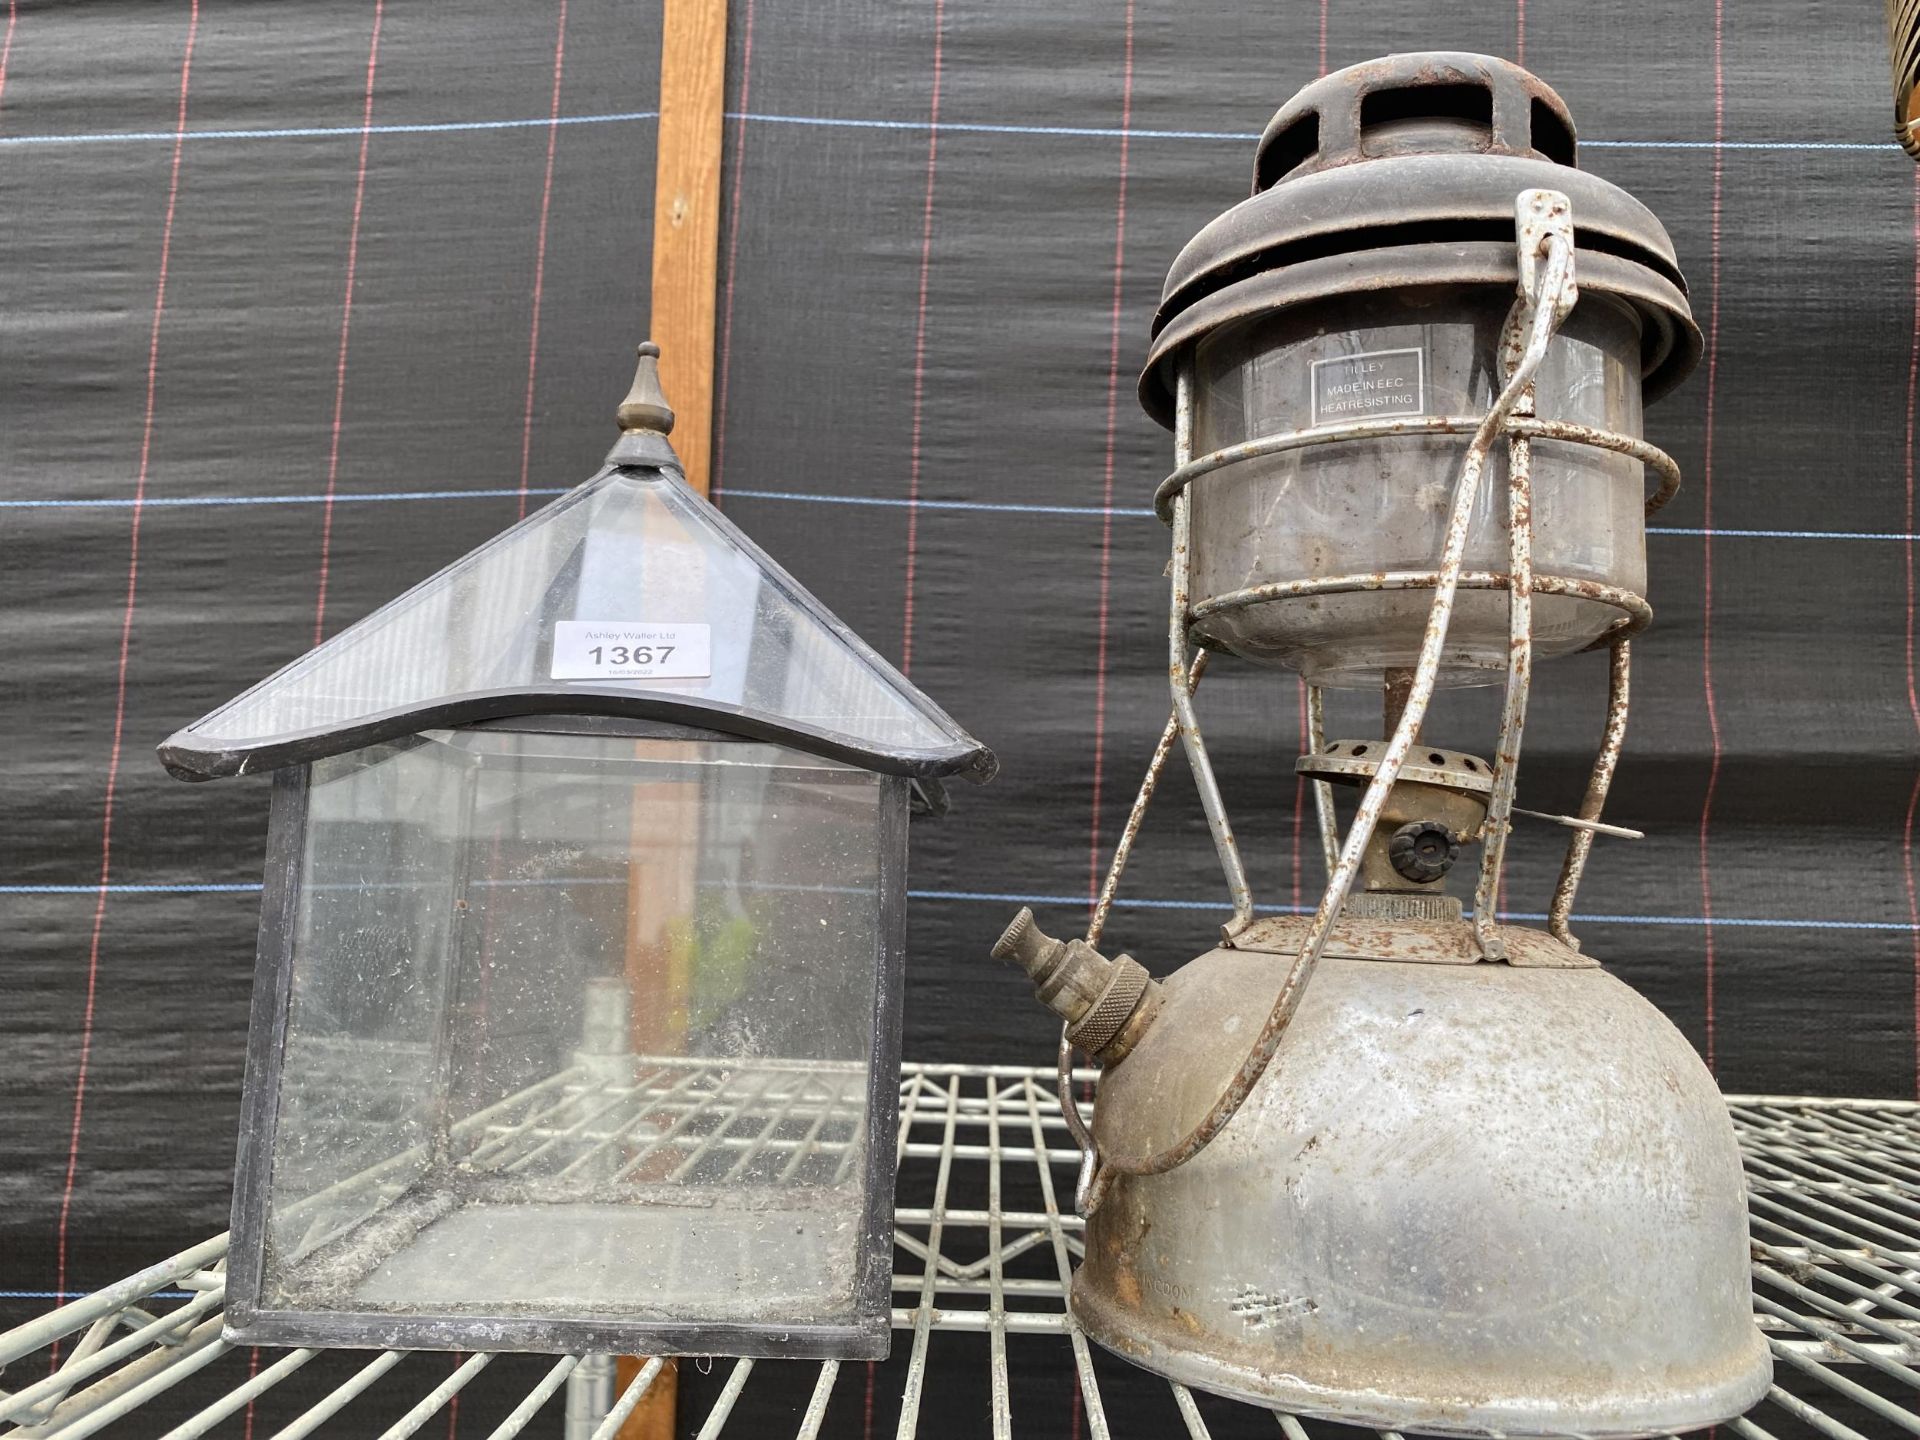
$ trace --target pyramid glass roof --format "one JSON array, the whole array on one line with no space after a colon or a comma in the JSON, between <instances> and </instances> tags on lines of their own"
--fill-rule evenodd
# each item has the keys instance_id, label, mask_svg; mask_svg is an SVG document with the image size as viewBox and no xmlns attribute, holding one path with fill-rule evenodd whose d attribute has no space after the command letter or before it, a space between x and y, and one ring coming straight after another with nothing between
<instances>
[{"instance_id":1,"label":"pyramid glass roof","mask_svg":"<svg viewBox=\"0 0 1920 1440\"><path fill-rule=\"evenodd\" d=\"M601 473L178 733L159 748L164 764L182 778L211 779L308 761L427 728L522 714L610 714L676 722L785 744L889 774L989 778L993 755L865 644L717 510L688 487L675 466L608 465Z\"/></svg>"}]
</instances>

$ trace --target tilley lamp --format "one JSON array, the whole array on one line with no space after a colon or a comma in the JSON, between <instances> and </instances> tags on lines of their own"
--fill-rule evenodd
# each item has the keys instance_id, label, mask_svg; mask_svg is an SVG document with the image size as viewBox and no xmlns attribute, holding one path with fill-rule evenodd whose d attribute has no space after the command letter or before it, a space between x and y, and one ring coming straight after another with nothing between
<instances>
[{"instance_id":1,"label":"tilley lamp","mask_svg":"<svg viewBox=\"0 0 1920 1440\"><path fill-rule=\"evenodd\" d=\"M1303 1414L1391 1429L1455 1435L1643 1436L1690 1429L1740 1414L1767 1390L1770 1354L1752 1318L1742 1171L1729 1118L1710 1074L1678 1029L1577 945L1568 922L1600 817L1626 727L1630 639L1646 626L1644 518L1677 488L1677 467L1641 438L1641 406L1681 381L1701 348L1671 244L1656 217L1620 189L1576 167L1574 128L1561 98L1527 71L1487 56L1419 53L1358 65L1311 84L1279 111L1256 147L1253 194L1204 228L1174 262L1154 324L1141 401L1174 435L1176 466L1155 497L1172 533L1168 723L1084 940L1052 941L1022 911L994 951L1022 965L1063 1023L1060 1097L1085 1159L1077 1198L1088 1226L1070 1303L1084 1331L1114 1351L1175 1380ZM1310 750L1297 761L1317 800L1329 881L1312 915L1259 919L1193 701L1206 661L1222 653L1308 682ZM1534 664L1591 651L1609 656L1611 687L1603 740L1579 814L1556 818L1574 831L1544 931L1494 922ZM1148 798L1176 741L1190 762L1233 903L1220 945L1165 979L1095 948ZM1436 687L1503 686L1498 736L1488 757L1435 746L1422 729ZM1324 689L1383 691L1386 736L1328 741L1321 733ZM1074 1048L1104 1066L1089 1125L1066 1082ZM1464 847L1478 846L1470 913L1446 883ZM1334 787L1356 800L1341 835Z\"/></svg>"},{"instance_id":2,"label":"tilley lamp","mask_svg":"<svg viewBox=\"0 0 1920 1440\"><path fill-rule=\"evenodd\" d=\"M878 1358L888 1349L907 818L913 796L938 797L941 776L990 777L994 759L683 481L650 346L644 346L618 441L599 474L166 741L160 757L177 776L202 780L271 770L274 780L227 1287L228 1335L242 1343Z\"/></svg>"}]
</instances>

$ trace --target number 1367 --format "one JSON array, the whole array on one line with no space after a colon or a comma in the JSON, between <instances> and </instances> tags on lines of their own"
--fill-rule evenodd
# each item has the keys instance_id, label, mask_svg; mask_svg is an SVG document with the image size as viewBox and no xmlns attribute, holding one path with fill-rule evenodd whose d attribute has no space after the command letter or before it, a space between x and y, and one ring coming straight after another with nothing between
<instances>
[{"instance_id":1,"label":"number 1367","mask_svg":"<svg viewBox=\"0 0 1920 1440\"><path fill-rule=\"evenodd\" d=\"M614 667L647 666L666 662L676 647L672 645L650 646L631 646L618 645L606 647L592 646L589 652L595 665L610 665Z\"/></svg>"}]
</instances>

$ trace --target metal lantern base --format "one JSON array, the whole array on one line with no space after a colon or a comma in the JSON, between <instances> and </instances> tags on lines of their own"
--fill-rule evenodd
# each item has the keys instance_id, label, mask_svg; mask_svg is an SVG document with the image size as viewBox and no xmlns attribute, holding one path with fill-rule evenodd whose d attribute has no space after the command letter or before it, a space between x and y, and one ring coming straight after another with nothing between
<instances>
[{"instance_id":1,"label":"metal lantern base","mask_svg":"<svg viewBox=\"0 0 1920 1440\"><path fill-rule=\"evenodd\" d=\"M1276 1373L1268 1356L1244 1364L1194 1351L1189 1332L1149 1335L1139 1316L1082 1280L1073 1286L1073 1315L1087 1336L1110 1351L1174 1383L1305 1418L1373 1428L1382 1432L1465 1437L1579 1436L1583 1440L1626 1440L1679 1433L1735 1417L1752 1408L1766 1392L1770 1365L1761 1339L1741 1373L1693 1389L1662 1396L1659 1405L1623 1395L1615 1405L1602 1395L1589 1404L1568 1404L1568 1397L1546 1394L1472 1397L1467 1385L1446 1393L1442 1376L1434 1390L1416 1396L1397 1390L1320 1386L1303 1376ZM1541 1418L1550 1405L1563 1418L1544 1423ZM1588 1411L1601 1418L1591 1421L1582 1418ZM1383 1376L1382 1386L1396 1383Z\"/></svg>"},{"instance_id":2,"label":"metal lantern base","mask_svg":"<svg viewBox=\"0 0 1920 1440\"><path fill-rule=\"evenodd\" d=\"M1268 1072L1210 1147L1168 1174L1116 1177L1088 1221L1086 1262L1073 1283L1073 1313L1090 1336L1118 1354L1181 1383L1317 1418L1443 1435L1629 1437L1686 1430L1737 1416L1765 1395L1772 1371L1766 1343L1752 1325L1745 1198L1735 1137L1714 1081L1684 1037L1638 993L1567 952L1577 969L1325 957ZM1167 1146L1195 1123L1222 1089L1270 1006L1287 962L1278 954L1219 948L1166 981L1161 1011L1134 1053L1102 1077L1094 1130L1101 1154L1142 1154Z\"/></svg>"}]
</instances>

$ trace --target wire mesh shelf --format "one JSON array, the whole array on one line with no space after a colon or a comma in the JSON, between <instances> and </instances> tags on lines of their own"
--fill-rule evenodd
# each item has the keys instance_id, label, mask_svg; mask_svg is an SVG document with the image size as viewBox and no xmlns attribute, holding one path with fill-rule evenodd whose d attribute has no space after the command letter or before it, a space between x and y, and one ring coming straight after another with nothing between
<instances>
[{"instance_id":1,"label":"wire mesh shelf","mask_svg":"<svg viewBox=\"0 0 1920 1440\"><path fill-rule=\"evenodd\" d=\"M1281 1434L1299 1440L1355 1432L1189 1393L1090 1348L1062 1300L1083 1230L1069 1203L1079 1159L1060 1116L1050 1069L912 1064L903 1071L893 1324L899 1333L877 1407L874 1368L830 1362L733 1360L682 1427L706 1440L726 1435L914 1435L937 1408L941 1431L1011 1437L1023 1364L1066 1369L1076 1383L1073 1419L1095 1440L1115 1434ZM490 1368L513 1381L488 1393L505 1407L482 1417L491 1440L527 1433L610 1440L658 1379L662 1364L651 1360L622 1388L606 1355L551 1357L255 1350L227 1345L220 1334L226 1236L217 1236L0 1335L0 1436L78 1440L105 1430L178 1440L215 1433L297 1440L318 1431L395 1440L446 1424L471 1382ZM1728 1098L1749 1175L1756 1318L1776 1357L1776 1382L1765 1402L1729 1428L1750 1440L1920 1436L1920 1102L1738 1096ZM589 1164L636 1114L672 1110L671 1141L684 1166L829 1168L846 1145L833 1087L795 1076L731 1101L722 1079L694 1068L617 1092L579 1072L556 1077L484 1117L501 1154ZM978 1412L954 1416L952 1376L962 1372Z\"/></svg>"}]
</instances>

